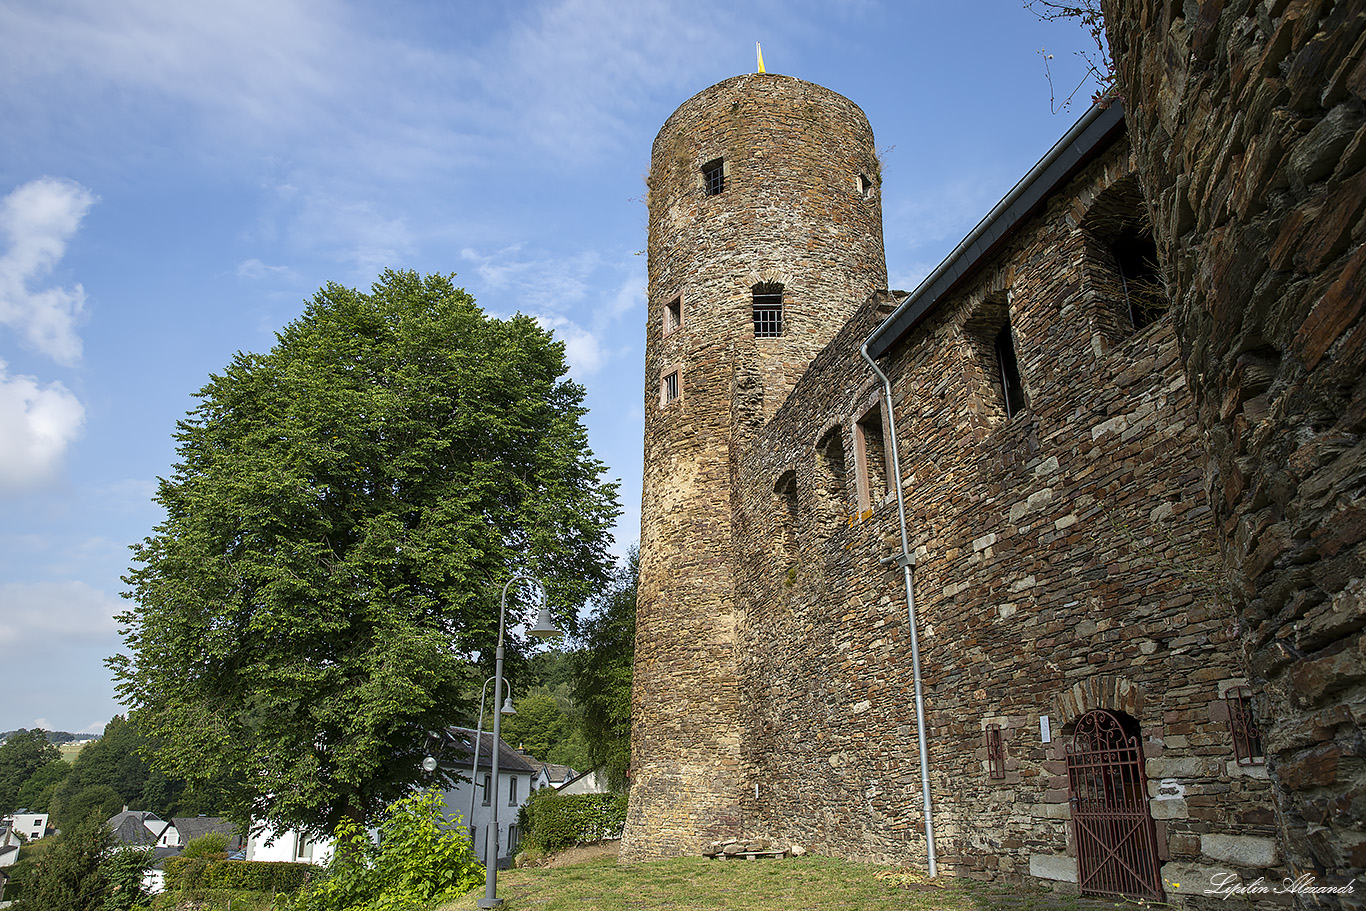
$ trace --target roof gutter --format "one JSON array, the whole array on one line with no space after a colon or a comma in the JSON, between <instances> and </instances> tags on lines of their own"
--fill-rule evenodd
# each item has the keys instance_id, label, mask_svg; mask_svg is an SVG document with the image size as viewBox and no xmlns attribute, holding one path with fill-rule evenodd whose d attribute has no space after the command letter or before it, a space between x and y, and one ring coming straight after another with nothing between
<instances>
[{"instance_id":1,"label":"roof gutter","mask_svg":"<svg viewBox=\"0 0 1366 911\"><path fill-rule=\"evenodd\" d=\"M1124 111L1117 98L1105 106L1093 105L1052 148L974 228L935 269L869 336L865 344L871 357L880 358L904 335L917 325L940 300L994 251L1056 188L1099 151L1107 146L1110 138L1124 128Z\"/></svg>"}]
</instances>

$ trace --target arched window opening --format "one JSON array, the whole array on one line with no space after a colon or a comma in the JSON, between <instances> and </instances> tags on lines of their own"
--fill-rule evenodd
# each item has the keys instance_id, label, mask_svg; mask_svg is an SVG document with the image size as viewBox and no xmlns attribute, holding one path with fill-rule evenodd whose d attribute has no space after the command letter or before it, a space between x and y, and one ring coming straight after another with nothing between
<instances>
[{"instance_id":1,"label":"arched window opening","mask_svg":"<svg viewBox=\"0 0 1366 911\"><path fill-rule=\"evenodd\" d=\"M1118 340L1155 322L1169 310L1169 299L1147 210L1136 177L1131 175L1118 181L1099 194L1081 223L1086 252L1085 276L1088 290L1093 295L1096 319L1104 334Z\"/></svg>"},{"instance_id":2,"label":"arched window opening","mask_svg":"<svg viewBox=\"0 0 1366 911\"><path fill-rule=\"evenodd\" d=\"M999 292L987 296L963 326L971 363L967 376L969 387L969 410L982 415L992 424L1011 418L1028 406L1010 318L1007 292Z\"/></svg>"}]
</instances>

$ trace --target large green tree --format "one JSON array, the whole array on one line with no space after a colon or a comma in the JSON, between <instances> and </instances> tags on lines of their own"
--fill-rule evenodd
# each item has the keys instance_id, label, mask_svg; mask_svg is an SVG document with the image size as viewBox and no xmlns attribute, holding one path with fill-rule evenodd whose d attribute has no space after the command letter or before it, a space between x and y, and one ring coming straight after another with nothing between
<instances>
[{"instance_id":1,"label":"large green tree","mask_svg":"<svg viewBox=\"0 0 1366 911\"><path fill-rule=\"evenodd\" d=\"M141 728L164 745L157 756L165 769L196 781L228 770L247 783L251 816L316 832L342 820L368 821L421 777L427 734L469 714L460 689L469 655L492 650L501 585L513 571L528 571L545 580L562 627L573 628L576 607L607 577L607 534L617 511L615 492L586 444L582 388L565 378L564 348L527 316L491 319L449 277L387 271L367 294L332 284L321 290L268 354L239 354L197 394L201 402L178 427L178 463L156 496L167 517L135 551L135 565L126 578L134 606L122 616L128 653L110 659L121 693ZM526 611L515 586L508 611Z\"/></svg>"},{"instance_id":2,"label":"large green tree","mask_svg":"<svg viewBox=\"0 0 1366 911\"><path fill-rule=\"evenodd\" d=\"M608 586L597 600L596 609L584 625L581 636L583 647L573 652L574 670L572 691L577 710L577 723L585 743L589 767L605 771L610 787L620 791L627 785L631 748L631 698L636 622L636 599L639 567L638 548L632 547L625 562L617 568Z\"/></svg>"}]
</instances>

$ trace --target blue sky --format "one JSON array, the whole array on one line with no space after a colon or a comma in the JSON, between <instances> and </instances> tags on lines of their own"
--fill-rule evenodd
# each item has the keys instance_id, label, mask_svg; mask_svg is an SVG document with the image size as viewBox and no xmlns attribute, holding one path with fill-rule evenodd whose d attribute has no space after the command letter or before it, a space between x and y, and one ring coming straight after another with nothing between
<instances>
[{"instance_id":1,"label":"blue sky","mask_svg":"<svg viewBox=\"0 0 1366 911\"><path fill-rule=\"evenodd\" d=\"M1064 95L1084 76L1089 37L1073 23L1041 23L1016 0L771 0L557 0L366 2L358 0L0 0L0 650L7 672L0 726L97 732L120 708L102 660L122 647L115 624L131 543L148 535L161 516L150 496L175 459L172 432L200 387L238 351L264 351L326 281L367 288L384 267L452 273L491 315L533 314L566 342L573 377L588 388L590 443L623 488L617 552L639 538L646 218L643 199L651 142L669 113L703 87L755 68L754 41L761 41L767 70L818 82L856 101L868 115L885 156L883 205L890 283L911 289L1084 111L1091 88L1084 88L1070 109L1054 114L1041 48Z\"/></svg>"}]
</instances>

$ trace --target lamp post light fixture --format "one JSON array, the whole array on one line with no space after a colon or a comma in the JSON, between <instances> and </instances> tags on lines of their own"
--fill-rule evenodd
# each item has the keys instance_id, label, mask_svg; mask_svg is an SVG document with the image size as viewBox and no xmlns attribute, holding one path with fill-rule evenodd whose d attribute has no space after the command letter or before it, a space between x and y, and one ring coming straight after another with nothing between
<instances>
[{"instance_id":1,"label":"lamp post light fixture","mask_svg":"<svg viewBox=\"0 0 1366 911\"><path fill-rule=\"evenodd\" d=\"M496 895L499 833L498 828L498 787L502 711L494 714L493 744L491 751L492 822L486 837L486 876L485 897L478 902L478 908L498 908L504 903ZM495 655L495 701L502 690L503 678L505 617L507 593L510 587L519 580L531 582L541 588L542 596L537 622L528 632L536 638L549 638L560 635L561 631L551 621L545 590L533 577L523 574L514 574L503 587L500 603L499 630Z\"/></svg>"},{"instance_id":2,"label":"lamp post light fixture","mask_svg":"<svg viewBox=\"0 0 1366 911\"><path fill-rule=\"evenodd\" d=\"M485 681L481 691L480 713L474 741L471 777L471 794L469 815L467 819L469 825L473 825L475 805L477 793L479 754L482 732L482 726L484 722L485 700L489 683L493 682L495 678L491 677ZM503 705L499 711L501 715L516 715L512 700L509 682L504 681L507 694ZM496 779L491 786L494 794L490 799L490 805L496 802ZM498 741L494 741L493 751L498 751Z\"/></svg>"}]
</instances>

